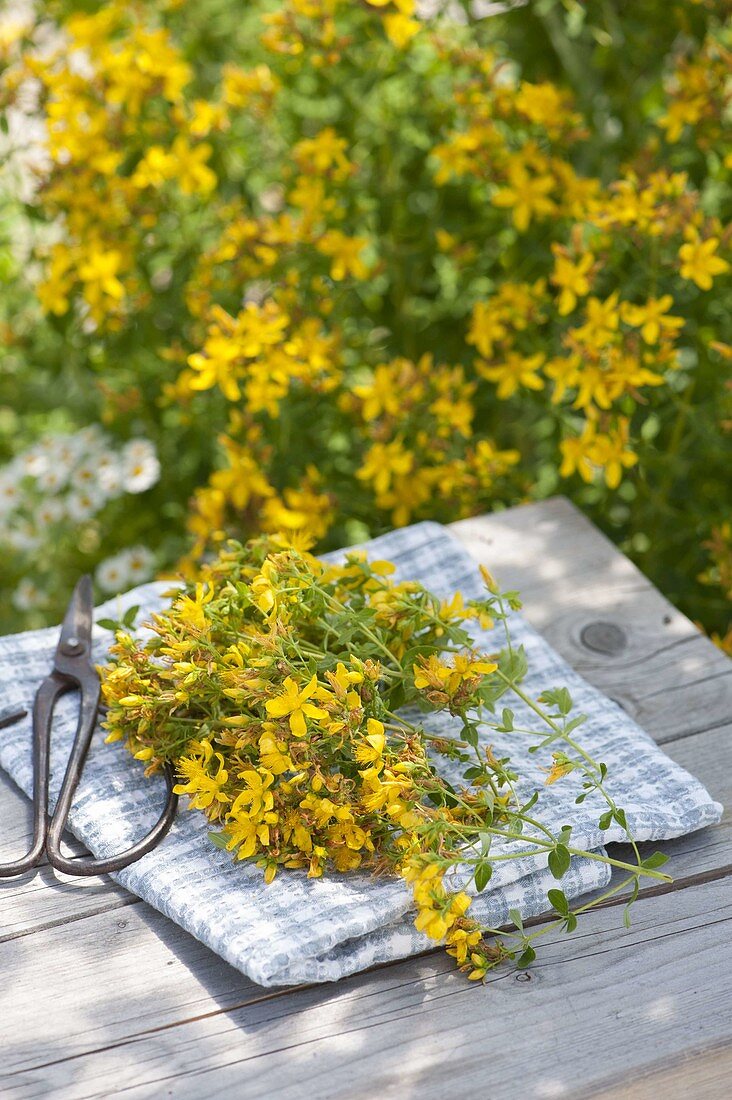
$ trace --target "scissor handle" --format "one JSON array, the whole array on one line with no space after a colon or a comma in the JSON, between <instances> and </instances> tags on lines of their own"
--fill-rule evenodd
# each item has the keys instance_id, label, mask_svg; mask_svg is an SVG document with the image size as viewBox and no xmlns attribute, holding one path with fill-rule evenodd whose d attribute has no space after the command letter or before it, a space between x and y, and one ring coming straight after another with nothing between
<instances>
[{"instance_id":1,"label":"scissor handle","mask_svg":"<svg viewBox=\"0 0 732 1100\"><path fill-rule=\"evenodd\" d=\"M72 876L95 876L121 870L152 850L167 834L175 818L179 799L174 790L175 777L172 765L166 764L164 771L168 793L165 807L157 823L138 843L116 856L108 858L67 857L61 850L61 840L94 731L99 701L99 680L90 675L81 686L81 702L78 726L55 811L49 823L49 786L51 729L54 707L59 697L78 685L70 675L54 672L43 681L38 690L33 709L33 840L31 846L23 856L9 863L0 863L0 879L17 877L40 865L45 852L50 866ZM0 727L21 719L26 714L24 710L0 720Z\"/></svg>"},{"instance_id":2,"label":"scissor handle","mask_svg":"<svg viewBox=\"0 0 732 1100\"><path fill-rule=\"evenodd\" d=\"M52 817L46 842L46 851L49 863L56 869L73 876L86 877L112 873L123 869L154 849L170 830L176 815L179 798L173 789L175 778L171 764L166 764L164 771L168 793L166 804L162 814L154 826L142 839L125 851L115 856L107 858L68 857L63 854L60 846L62 834L66 825L67 815L60 817L57 810Z\"/></svg>"},{"instance_id":3,"label":"scissor handle","mask_svg":"<svg viewBox=\"0 0 732 1100\"><path fill-rule=\"evenodd\" d=\"M168 794L164 810L154 827L138 842L117 856L106 858L66 857L61 850L61 838L66 826L74 795L79 782L94 730L99 702L100 688L96 675L82 685L81 700L78 726L59 796L47 833L45 848L49 863L56 869L73 876L95 876L121 870L151 851L167 834L175 818L179 799L173 789L175 778L172 765L166 764L164 771Z\"/></svg>"},{"instance_id":4,"label":"scissor handle","mask_svg":"<svg viewBox=\"0 0 732 1100\"><path fill-rule=\"evenodd\" d=\"M37 866L41 861L45 850L48 821L48 802L50 725L53 708L59 696L69 690L70 684L64 679L53 674L43 681L37 693L33 708L33 842L25 855L9 863L0 864L0 878L9 878L22 875ZM1 725L7 725L25 716L26 710L5 718Z\"/></svg>"}]
</instances>

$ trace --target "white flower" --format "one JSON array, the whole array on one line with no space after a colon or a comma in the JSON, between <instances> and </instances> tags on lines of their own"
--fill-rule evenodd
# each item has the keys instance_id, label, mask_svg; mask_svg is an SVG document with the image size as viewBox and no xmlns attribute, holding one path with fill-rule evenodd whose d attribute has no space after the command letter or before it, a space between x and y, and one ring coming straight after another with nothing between
<instances>
[{"instance_id":1,"label":"white flower","mask_svg":"<svg viewBox=\"0 0 732 1100\"><path fill-rule=\"evenodd\" d=\"M40 447L33 447L18 457L18 462L24 476L37 477L46 471L48 467L48 457Z\"/></svg>"},{"instance_id":2,"label":"white flower","mask_svg":"<svg viewBox=\"0 0 732 1100\"><path fill-rule=\"evenodd\" d=\"M108 439L105 432L96 424L91 424L80 430L75 433L74 438L78 443L81 450L88 452L92 452L96 451L102 447L106 447Z\"/></svg>"},{"instance_id":3,"label":"white flower","mask_svg":"<svg viewBox=\"0 0 732 1100\"><path fill-rule=\"evenodd\" d=\"M35 528L29 520L16 517L12 525L3 532L3 542L15 551L26 552L34 550L39 546L41 541Z\"/></svg>"},{"instance_id":4,"label":"white flower","mask_svg":"<svg viewBox=\"0 0 732 1100\"><path fill-rule=\"evenodd\" d=\"M60 521L64 514L64 507L62 502L57 498L50 498L41 502L34 509L34 517L39 527L46 527L54 524Z\"/></svg>"},{"instance_id":5,"label":"white flower","mask_svg":"<svg viewBox=\"0 0 732 1100\"><path fill-rule=\"evenodd\" d=\"M131 582L138 584L150 579L154 569L155 556L146 546L138 545L119 552L118 557L126 569Z\"/></svg>"},{"instance_id":6,"label":"white flower","mask_svg":"<svg viewBox=\"0 0 732 1100\"><path fill-rule=\"evenodd\" d=\"M91 458L86 458L73 471L72 481L75 488L84 491L93 492L95 488L98 488L100 480L97 465Z\"/></svg>"},{"instance_id":7,"label":"white flower","mask_svg":"<svg viewBox=\"0 0 732 1100\"><path fill-rule=\"evenodd\" d=\"M101 462L99 468L99 485L109 499L122 495L124 488L121 468L114 455L110 452L108 456L103 457L109 457L110 461Z\"/></svg>"},{"instance_id":8,"label":"white flower","mask_svg":"<svg viewBox=\"0 0 732 1100\"><path fill-rule=\"evenodd\" d=\"M128 493L141 493L148 489L157 482L160 474L160 465L153 444L143 439L138 439L129 442L124 448L122 454L122 467L124 488Z\"/></svg>"},{"instance_id":9,"label":"white flower","mask_svg":"<svg viewBox=\"0 0 732 1100\"><path fill-rule=\"evenodd\" d=\"M97 582L102 590L111 593L117 593L129 586L130 577L124 552L105 559L97 567L95 575Z\"/></svg>"},{"instance_id":10,"label":"white flower","mask_svg":"<svg viewBox=\"0 0 732 1100\"><path fill-rule=\"evenodd\" d=\"M45 493L53 494L59 492L68 483L70 471L70 466L66 465L60 461L56 461L54 458L49 461L47 468L37 477L37 485L39 489Z\"/></svg>"},{"instance_id":11,"label":"white flower","mask_svg":"<svg viewBox=\"0 0 732 1100\"><path fill-rule=\"evenodd\" d=\"M11 597L14 606L21 611L28 611L40 605L43 601L44 594L41 591L30 579L24 578L18 585Z\"/></svg>"},{"instance_id":12,"label":"white flower","mask_svg":"<svg viewBox=\"0 0 732 1100\"><path fill-rule=\"evenodd\" d=\"M81 522L94 516L104 502L99 493L93 489L81 489L70 492L65 501L66 514L74 521Z\"/></svg>"},{"instance_id":13,"label":"white flower","mask_svg":"<svg viewBox=\"0 0 732 1100\"><path fill-rule=\"evenodd\" d=\"M24 494L19 485L19 480L18 475L15 470L8 468L0 473L0 514L6 515L14 510L19 506L23 499Z\"/></svg>"},{"instance_id":14,"label":"white flower","mask_svg":"<svg viewBox=\"0 0 732 1100\"><path fill-rule=\"evenodd\" d=\"M69 472L78 460L82 450L76 436L53 436L43 442L49 466L58 466Z\"/></svg>"}]
</instances>

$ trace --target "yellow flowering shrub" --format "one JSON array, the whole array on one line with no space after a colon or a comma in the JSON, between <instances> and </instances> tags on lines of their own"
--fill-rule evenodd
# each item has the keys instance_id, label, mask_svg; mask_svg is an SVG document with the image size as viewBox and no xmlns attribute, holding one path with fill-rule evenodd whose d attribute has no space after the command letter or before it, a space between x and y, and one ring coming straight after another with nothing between
<instances>
[{"instance_id":1,"label":"yellow flowering shrub","mask_svg":"<svg viewBox=\"0 0 732 1100\"><path fill-rule=\"evenodd\" d=\"M732 162L728 108L730 57L729 2L648 4L621 15L622 42L599 1L532 4L492 19L421 17L413 0L260 0L235 13L213 0L88 5L58 0L3 46L2 98L9 114L42 121L41 158L21 210L7 194L5 219L24 226L25 265L16 245L7 249L9 378L20 378L29 412L0 419L0 430L27 446L51 419L59 432L100 420L114 436L151 438L160 460L160 479L127 523L106 524L101 510L68 545L28 621L50 615L62 603L70 576L131 542L151 546L159 568L189 571L228 534L303 533L329 548L425 517L445 521L560 491L569 494L687 611L722 638L728 629L726 598L712 554L729 511L730 205ZM24 565L11 556L7 584L18 585ZM27 537L41 542L48 534L30 521Z\"/></svg>"},{"instance_id":2,"label":"yellow flowering shrub","mask_svg":"<svg viewBox=\"0 0 732 1100\"><path fill-rule=\"evenodd\" d=\"M571 715L572 701L566 689L550 689L533 701L520 686L527 667L523 650L511 645L506 612L520 605L515 593L502 594L485 570L486 598L465 602L459 593L443 602L418 583L393 581L394 564L351 551L342 565L326 564L310 554L301 535L290 541L277 534L241 544L229 541L200 572L200 579L172 592L170 606L154 616L145 640L119 628L102 680L110 742L122 739L150 775L171 762L180 778L175 789L213 825L211 840L238 860L254 860L269 883L280 870L305 870L310 877L363 870L402 876L413 889L416 928L446 947L473 980L508 956L527 966L535 956L534 942L547 928L527 934L516 915L516 931L502 936L469 914L473 896L486 888L497 860L545 856L555 879L562 880L577 850L567 826L556 835L530 815L536 796L526 804L517 792L522 776L508 757L497 759L479 732L513 729L513 710L502 704L521 699L538 728L521 730L548 759L547 785L574 771L581 780L579 799L600 795L599 829L626 818L605 788L606 768L586 753L575 739L585 716ZM630 836L636 863L625 863L597 851L584 855L627 871L626 881L635 885L644 877L663 879L660 854L642 859ZM467 628L474 619L487 628L500 621L506 626L506 649L488 655L477 650ZM573 930L578 920L561 888L548 890L548 903L559 915L548 927ZM454 715L459 736L435 733L413 719L415 709ZM489 851L492 840L519 841L518 849L499 855ZM439 771L444 758L458 768L459 782ZM619 883L580 909L584 911L619 889Z\"/></svg>"}]
</instances>

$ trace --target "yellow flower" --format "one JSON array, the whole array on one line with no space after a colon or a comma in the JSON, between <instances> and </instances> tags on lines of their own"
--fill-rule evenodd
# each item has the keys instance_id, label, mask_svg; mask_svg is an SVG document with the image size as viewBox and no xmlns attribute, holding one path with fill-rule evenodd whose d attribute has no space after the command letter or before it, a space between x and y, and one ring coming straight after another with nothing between
<instances>
[{"instance_id":1,"label":"yellow flower","mask_svg":"<svg viewBox=\"0 0 732 1100\"><path fill-rule=\"evenodd\" d=\"M221 805L230 802L230 798L222 789L228 781L230 775L224 765L222 753L214 753L211 744L207 741L192 742L188 749L192 755L181 757L176 766L178 774L186 781L175 785L174 790L175 794L187 794L190 799L190 807L216 813ZM219 763L215 775L209 775L209 767L213 757Z\"/></svg>"},{"instance_id":2,"label":"yellow flower","mask_svg":"<svg viewBox=\"0 0 732 1100\"><path fill-rule=\"evenodd\" d=\"M592 268L595 260L594 254L588 252L583 254L576 260L572 260L564 248L554 243L551 248L555 258L554 268L551 277L551 282L561 290L558 301L558 311L561 316L565 316L573 311L576 306L579 297L583 297L589 293L590 285L588 275Z\"/></svg>"},{"instance_id":3,"label":"yellow flower","mask_svg":"<svg viewBox=\"0 0 732 1100\"><path fill-rule=\"evenodd\" d=\"M207 621L204 609L205 605L212 600L214 592L213 587L204 587L203 583L196 583L194 598L187 596L180 597L175 601L174 608L177 621L185 624L189 624L201 631L207 629Z\"/></svg>"},{"instance_id":4,"label":"yellow flower","mask_svg":"<svg viewBox=\"0 0 732 1100\"><path fill-rule=\"evenodd\" d=\"M560 450L562 457L560 472L560 477L568 477L577 471L585 482L592 482L594 475L593 460L596 433L594 422L587 421L580 437L567 438L560 443Z\"/></svg>"},{"instance_id":5,"label":"yellow flower","mask_svg":"<svg viewBox=\"0 0 732 1100\"><path fill-rule=\"evenodd\" d=\"M496 366L491 367L481 361L476 362L476 368L479 374L486 379L497 383L497 396L501 399L506 399L515 394L520 386L536 391L543 389L545 384L543 379L536 373L545 361L544 353L539 352L531 356L524 356L516 352L508 352L503 362Z\"/></svg>"},{"instance_id":6,"label":"yellow flower","mask_svg":"<svg viewBox=\"0 0 732 1100\"><path fill-rule=\"evenodd\" d=\"M420 664L413 665L414 684L418 690L441 691L453 696L464 683L470 683L494 672L498 666L494 661L476 660L469 654L455 654L452 665L443 663L435 654L426 659L422 658Z\"/></svg>"},{"instance_id":7,"label":"yellow flower","mask_svg":"<svg viewBox=\"0 0 732 1100\"><path fill-rule=\"evenodd\" d=\"M314 674L309 682L301 688L292 677L287 677L284 681L284 689L281 695L266 702L267 713L273 717L280 717L289 716L289 724L292 734L299 738L305 737L307 730L306 717L322 720L328 716L326 711L307 701L318 691L318 676Z\"/></svg>"},{"instance_id":8,"label":"yellow flower","mask_svg":"<svg viewBox=\"0 0 732 1100\"><path fill-rule=\"evenodd\" d=\"M622 478L623 469L633 467L638 461L638 456L628 447L629 427L627 418L620 418L617 427L608 433L597 436L594 449L595 460L599 466L603 467L606 484L611 489L617 488Z\"/></svg>"},{"instance_id":9,"label":"yellow flower","mask_svg":"<svg viewBox=\"0 0 732 1100\"><path fill-rule=\"evenodd\" d=\"M342 177L347 176L351 169L351 164L346 155L347 144L346 140L340 137L332 127L326 127L312 138L303 139L294 146L293 151L294 157L301 169L321 175L332 168L336 169L337 174Z\"/></svg>"},{"instance_id":10,"label":"yellow flower","mask_svg":"<svg viewBox=\"0 0 732 1100\"><path fill-rule=\"evenodd\" d=\"M293 771L294 767L291 759L285 750L284 742L277 741L271 733L265 733L260 737L259 744L260 760L263 767L274 775L279 775L287 771Z\"/></svg>"},{"instance_id":11,"label":"yellow flower","mask_svg":"<svg viewBox=\"0 0 732 1100\"><path fill-rule=\"evenodd\" d=\"M398 416L402 407L402 400L400 392L395 384L394 373L391 364L379 364L374 369L373 380L368 384L354 386L353 392L363 401L362 412L363 418L367 421L372 421L382 415Z\"/></svg>"},{"instance_id":12,"label":"yellow flower","mask_svg":"<svg viewBox=\"0 0 732 1100\"><path fill-rule=\"evenodd\" d=\"M695 282L698 287L703 290L709 290L712 286L714 276L727 272L730 267L728 262L715 254L719 246L719 239L712 237L702 241L699 237L694 237L681 246L678 254L681 261L680 270L681 277Z\"/></svg>"},{"instance_id":13,"label":"yellow flower","mask_svg":"<svg viewBox=\"0 0 732 1100\"><path fill-rule=\"evenodd\" d=\"M459 966L463 965L474 947L480 943L482 936L481 931L477 928L469 928L453 927L448 933L446 940L448 945L447 952L455 958Z\"/></svg>"},{"instance_id":14,"label":"yellow flower","mask_svg":"<svg viewBox=\"0 0 732 1100\"><path fill-rule=\"evenodd\" d=\"M377 494L385 494L390 487L395 476L408 474L413 468L414 462L414 455L409 451L405 449L401 440L397 439L387 444L375 443L366 454L362 467L358 470L356 475L360 480L373 481L374 487Z\"/></svg>"},{"instance_id":15,"label":"yellow flower","mask_svg":"<svg viewBox=\"0 0 732 1100\"><path fill-rule=\"evenodd\" d=\"M340 281L350 276L356 279L364 279L368 277L369 269L361 258L361 254L368 241L365 237L349 237L339 230L328 230L317 243L318 251L331 258L330 276L336 281Z\"/></svg>"},{"instance_id":16,"label":"yellow flower","mask_svg":"<svg viewBox=\"0 0 732 1100\"><path fill-rule=\"evenodd\" d=\"M171 151L175 164L175 173L174 178L178 186L183 193L189 195L205 195L212 191L217 183L217 177L210 167L206 163L213 151L212 146L207 143L201 143L195 146L191 147L185 137L179 135L174 140Z\"/></svg>"},{"instance_id":17,"label":"yellow flower","mask_svg":"<svg viewBox=\"0 0 732 1100\"><path fill-rule=\"evenodd\" d=\"M238 815L230 814L227 822L224 831L229 840L226 846L228 850L238 848L236 859L247 859L255 854L258 844L264 847L268 846L270 842L270 831L269 824L265 821L258 821L246 815Z\"/></svg>"},{"instance_id":18,"label":"yellow flower","mask_svg":"<svg viewBox=\"0 0 732 1100\"><path fill-rule=\"evenodd\" d=\"M400 49L405 48L412 39L419 31L421 26L419 21L401 12L387 13L384 17L384 27L387 35L393 45Z\"/></svg>"},{"instance_id":19,"label":"yellow flower","mask_svg":"<svg viewBox=\"0 0 732 1100\"><path fill-rule=\"evenodd\" d=\"M573 121L577 116L568 113L566 106L566 95L555 85L549 82L544 82L533 84L526 81L522 81L516 93L515 100L515 108L527 117L531 122L548 127L555 127L558 122L568 118Z\"/></svg>"},{"instance_id":20,"label":"yellow flower","mask_svg":"<svg viewBox=\"0 0 732 1100\"><path fill-rule=\"evenodd\" d=\"M104 294L117 302L124 297L124 287L117 277L122 261L121 252L114 250L108 250L104 251L96 249L89 253L86 261L79 266L79 276L85 285L85 294L91 305L99 304Z\"/></svg>"},{"instance_id":21,"label":"yellow flower","mask_svg":"<svg viewBox=\"0 0 732 1100\"><path fill-rule=\"evenodd\" d=\"M546 786L552 785L560 779L569 774L574 770L574 765L562 758L561 754L553 754L553 762L545 781Z\"/></svg>"},{"instance_id":22,"label":"yellow flower","mask_svg":"<svg viewBox=\"0 0 732 1100\"><path fill-rule=\"evenodd\" d=\"M459 177L464 175L475 174L478 162L476 155L482 144L490 144L486 139L486 131L482 128L475 127L465 132L452 134L449 141L436 145L432 151L434 157L440 163L435 175L435 181L438 186L444 184L453 176Z\"/></svg>"},{"instance_id":23,"label":"yellow flower","mask_svg":"<svg viewBox=\"0 0 732 1100\"><path fill-rule=\"evenodd\" d=\"M470 329L466 338L468 343L476 347L479 353L486 357L491 357L494 352L494 345L506 337L508 332L501 313L494 302L489 301L479 302L473 307Z\"/></svg>"},{"instance_id":24,"label":"yellow flower","mask_svg":"<svg viewBox=\"0 0 732 1100\"><path fill-rule=\"evenodd\" d=\"M383 754L386 743L386 737L383 723L370 717L367 722L367 733L361 742L357 743L355 750L355 756L358 762L363 765L374 767L378 773L383 767Z\"/></svg>"},{"instance_id":25,"label":"yellow flower","mask_svg":"<svg viewBox=\"0 0 732 1100\"><path fill-rule=\"evenodd\" d=\"M569 343L578 342L597 352L602 352L606 351L619 327L620 314L619 309L619 294L616 290L604 300L594 297L589 298L585 308L586 322L581 326L569 330Z\"/></svg>"},{"instance_id":26,"label":"yellow flower","mask_svg":"<svg viewBox=\"0 0 732 1100\"><path fill-rule=\"evenodd\" d=\"M684 324L683 318L666 315L673 304L673 298L669 293L658 298L652 297L643 305L638 305L627 302L623 303L622 314L624 322L641 329L641 335L644 341L649 344L657 343L661 335L670 335L682 328Z\"/></svg>"},{"instance_id":27,"label":"yellow flower","mask_svg":"<svg viewBox=\"0 0 732 1100\"><path fill-rule=\"evenodd\" d=\"M230 811L231 816L235 817L239 814L244 813L251 818L255 819L272 810L274 799L270 788L275 780L273 774L265 769L256 770L248 769L238 773L238 778L244 781L245 787L236 797Z\"/></svg>"},{"instance_id":28,"label":"yellow flower","mask_svg":"<svg viewBox=\"0 0 732 1100\"><path fill-rule=\"evenodd\" d=\"M508 166L508 186L500 189L494 193L491 200L495 206L511 208L514 225L521 232L526 232L533 218L545 217L556 211L555 203L547 196L554 188L554 179L547 175L530 175L525 164L515 158Z\"/></svg>"},{"instance_id":29,"label":"yellow flower","mask_svg":"<svg viewBox=\"0 0 732 1100\"><path fill-rule=\"evenodd\" d=\"M250 587L252 596L255 604L264 615L269 615L275 613L278 607L276 586L277 568L271 560L267 559L262 565L261 571L253 579Z\"/></svg>"}]
</instances>

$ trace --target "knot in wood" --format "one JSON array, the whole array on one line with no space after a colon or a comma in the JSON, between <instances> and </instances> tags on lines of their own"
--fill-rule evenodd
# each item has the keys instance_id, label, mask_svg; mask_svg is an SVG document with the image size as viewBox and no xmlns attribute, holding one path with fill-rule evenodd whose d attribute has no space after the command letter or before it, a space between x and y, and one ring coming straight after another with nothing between
<instances>
[{"instance_id":1,"label":"knot in wood","mask_svg":"<svg viewBox=\"0 0 732 1100\"><path fill-rule=\"evenodd\" d=\"M621 627L614 623L602 621L598 621L588 624L582 628L580 635L581 642L590 650L609 655L615 655L621 652L627 645L627 637L625 632Z\"/></svg>"}]
</instances>

